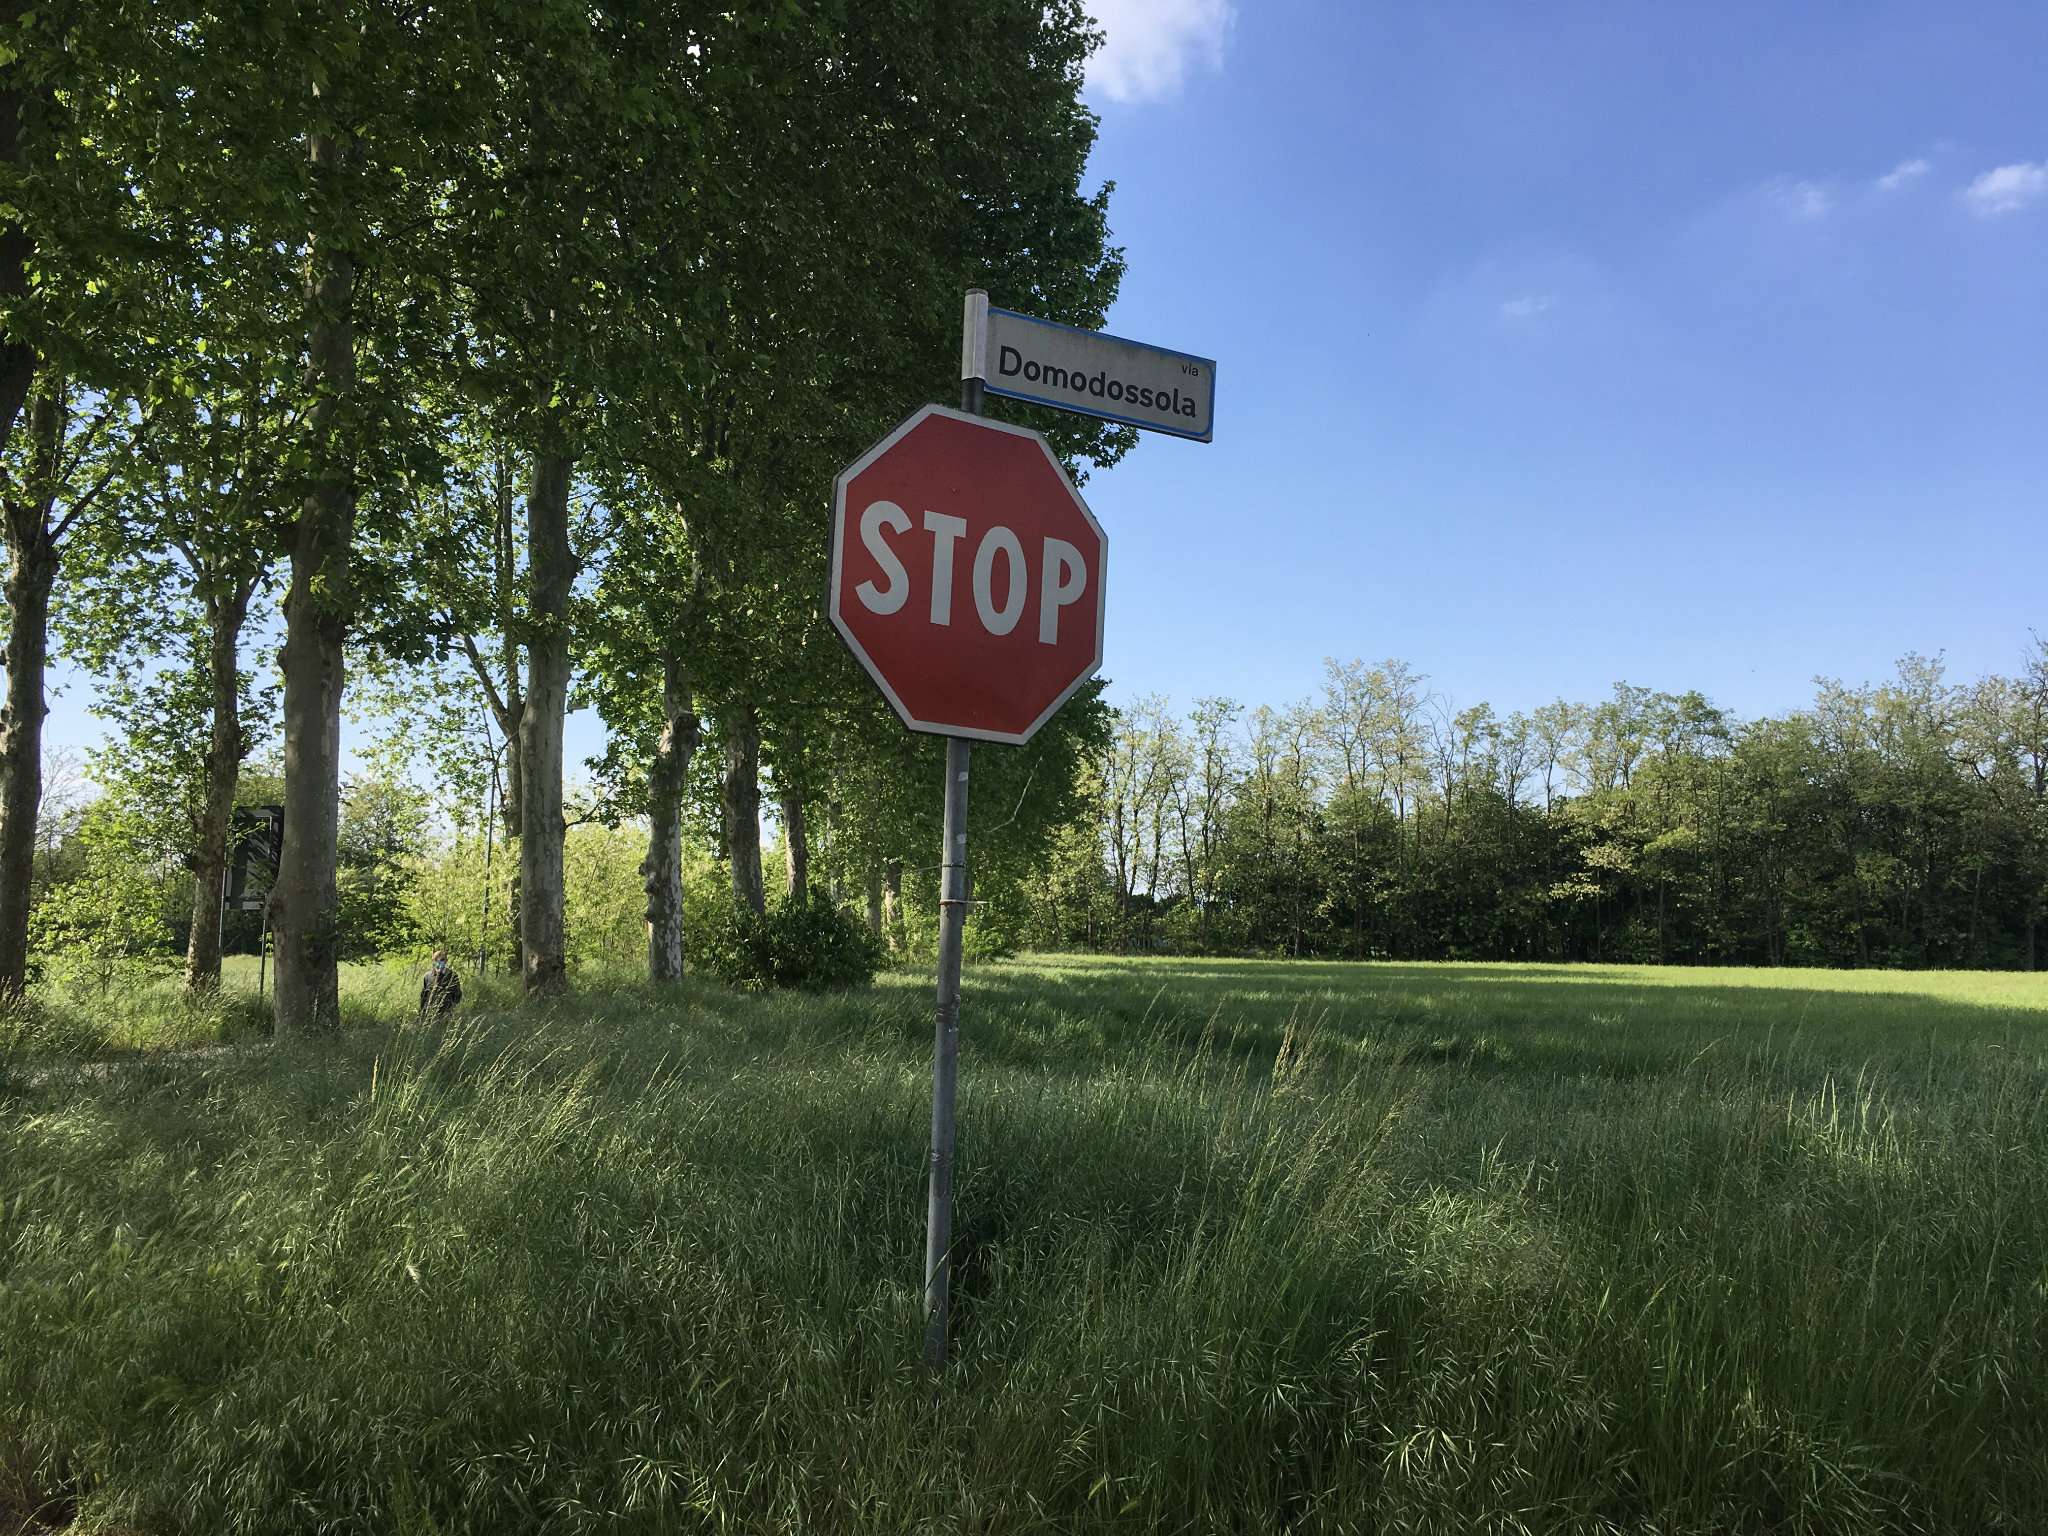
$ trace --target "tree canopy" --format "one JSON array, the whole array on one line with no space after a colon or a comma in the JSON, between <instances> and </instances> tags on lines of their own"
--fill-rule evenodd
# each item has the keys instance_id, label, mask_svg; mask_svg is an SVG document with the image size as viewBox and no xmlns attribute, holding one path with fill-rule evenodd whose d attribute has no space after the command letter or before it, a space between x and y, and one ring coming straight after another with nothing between
<instances>
[{"instance_id":1,"label":"tree canopy","mask_svg":"<svg viewBox=\"0 0 2048 1536\"><path fill-rule=\"evenodd\" d=\"M909 788L927 744L908 742L821 621L831 475L912 406L953 391L961 292L974 285L1059 321L1100 324L1124 271L1106 222L1110 188L1086 181L1095 124L1078 93L1095 32L1075 0L707 8L677 0L513 0L451 9L360 0L325 6L113 3L4 10L6 228L0 270L9 501L9 708L0 742L0 885L30 890L47 643L108 680L102 704L140 755L176 742L152 788L181 805L179 864L194 872L188 982L210 986L220 960L200 939L224 889L241 765L271 731L281 743L284 851L263 920L277 931L280 1027L330 1028L353 902L343 709L407 695L405 772L503 773L503 831L518 860L507 898L530 987L559 986L567 963L564 833L582 815L643 819L650 970L680 973L684 828L713 827L738 900L767 903L758 850L761 790L785 852L784 899L899 888L901 853L937 815L938 773ZM1039 847L1070 800L1071 768L1103 716L1084 700L1020 769L1014 848ZM566 811L563 718L577 700L596 705L610 732L586 801ZM1040 415L1076 474L1129 448L1125 429ZM19 990L26 964L26 897L0 917L0 989ZM469 722L482 716L507 745L496 766L476 757ZM251 643L278 653L274 683Z\"/></svg>"}]
</instances>

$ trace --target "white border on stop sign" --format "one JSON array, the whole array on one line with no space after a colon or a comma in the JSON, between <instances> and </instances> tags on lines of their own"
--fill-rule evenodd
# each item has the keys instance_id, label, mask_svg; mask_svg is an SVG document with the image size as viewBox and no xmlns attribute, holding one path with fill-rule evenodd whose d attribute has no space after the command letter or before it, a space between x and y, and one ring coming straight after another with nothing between
<instances>
[{"instance_id":1,"label":"white border on stop sign","mask_svg":"<svg viewBox=\"0 0 2048 1536\"><path fill-rule=\"evenodd\" d=\"M908 729L922 733L956 736L1003 744L1024 745L1102 666L1105 642L1107 534L1041 433L1028 428L936 404L927 404L914 412L838 475L835 481L832 510L832 544L826 608L830 622ZM839 600L847 489L852 481L927 418L935 415L1033 441L1097 537L1101 567L1096 573L1096 640L1093 661L1020 734L1013 734L914 719L840 615Z\"/></svg>"}]
</instances>

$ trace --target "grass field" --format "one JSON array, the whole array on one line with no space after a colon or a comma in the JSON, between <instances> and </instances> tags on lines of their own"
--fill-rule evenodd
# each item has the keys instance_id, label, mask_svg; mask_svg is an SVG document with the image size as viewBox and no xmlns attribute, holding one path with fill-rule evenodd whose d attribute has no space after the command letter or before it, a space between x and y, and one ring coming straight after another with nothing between
<instances>
[{"instance_id":1,"label":"grass field","mask_svg":"<svg viewBox=\"0 0 2048 1536\"><path fill-rule=\"evenodd\" d=\"M127 1531L1417 1531L2044 1531L2048 1520L2048 977L1047 959L970 970L963 1026L955 1366L936 1384L917 1367L930 1019L928 977L888 977L870 993L810 1000L592 985L572 999L520 1008L490 989L448 1029L410 1030L404 972L352 975L350 1031L321 1047L257 1042L239 1005L173 1018L161 997L14 1033L0 1092L0 1514ZM199 1036L228 1045L81 1060Z\"/></svg>"}]
</instances>

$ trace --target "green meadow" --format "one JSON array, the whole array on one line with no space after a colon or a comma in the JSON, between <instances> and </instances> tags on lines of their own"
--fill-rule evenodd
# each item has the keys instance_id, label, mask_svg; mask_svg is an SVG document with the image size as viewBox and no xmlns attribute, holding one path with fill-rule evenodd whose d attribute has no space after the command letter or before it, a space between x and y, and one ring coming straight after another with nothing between
<instances>
[{"instance_id":1,"label":"green meadow","mask_svg":"<svg viewBox=\"0 0 2048 1536\"><path fill-rule=\"evenodd\" d=\"M410 972L367 968L347 976L349 1029L324 1045L261 1040L242 996L187 1013L168 992L82 1006L44 999L0 1030L0 1532L25 1522L127 1532L320 1531L2034 1532L2048 1521L2048 978L2020 975L1040 958L970 968L963 1009L954 1364L937 1380L918 1365L931 1007L927 975L887 975L872 991L802 999L586 980L571 998L525 1004L485 983L446 1027L414 1027Z\"/></svg>"}]
</instances>

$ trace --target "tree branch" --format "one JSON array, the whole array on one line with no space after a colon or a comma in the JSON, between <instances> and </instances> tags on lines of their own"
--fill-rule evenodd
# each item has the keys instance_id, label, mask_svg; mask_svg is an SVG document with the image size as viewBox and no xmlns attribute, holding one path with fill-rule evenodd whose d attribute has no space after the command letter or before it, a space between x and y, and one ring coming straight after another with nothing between
<instances>
[{"instance_id":1,"label":"tree branch","mask_svg":"<svg viewBox=\"0 0 2048 1536\"><path fill-rule=\"evenodd\" d=\"M501 734L509 737L515 728L508 709L493 678L472 637L465 631L459 631L460 642L485 693L491 709L499 724ZM452 617L444 614L444 621L451 629L455 628Z\"/></svg>"},{"instance_id":2,"label":"tree branch","mask_svg":"<svg viewBox=\"0 0 2048 1536\"><path fill-rule=\"evenodd\" d=\"M123 466L126 457L138 451L146 439L152 420L152 413L145 412L130 443L127 454L111 463L88 491L74 500L70 509L54 526L50 535L52 542L62 538L77 521L85 514Z\"/></svg>"}]
</instances>

